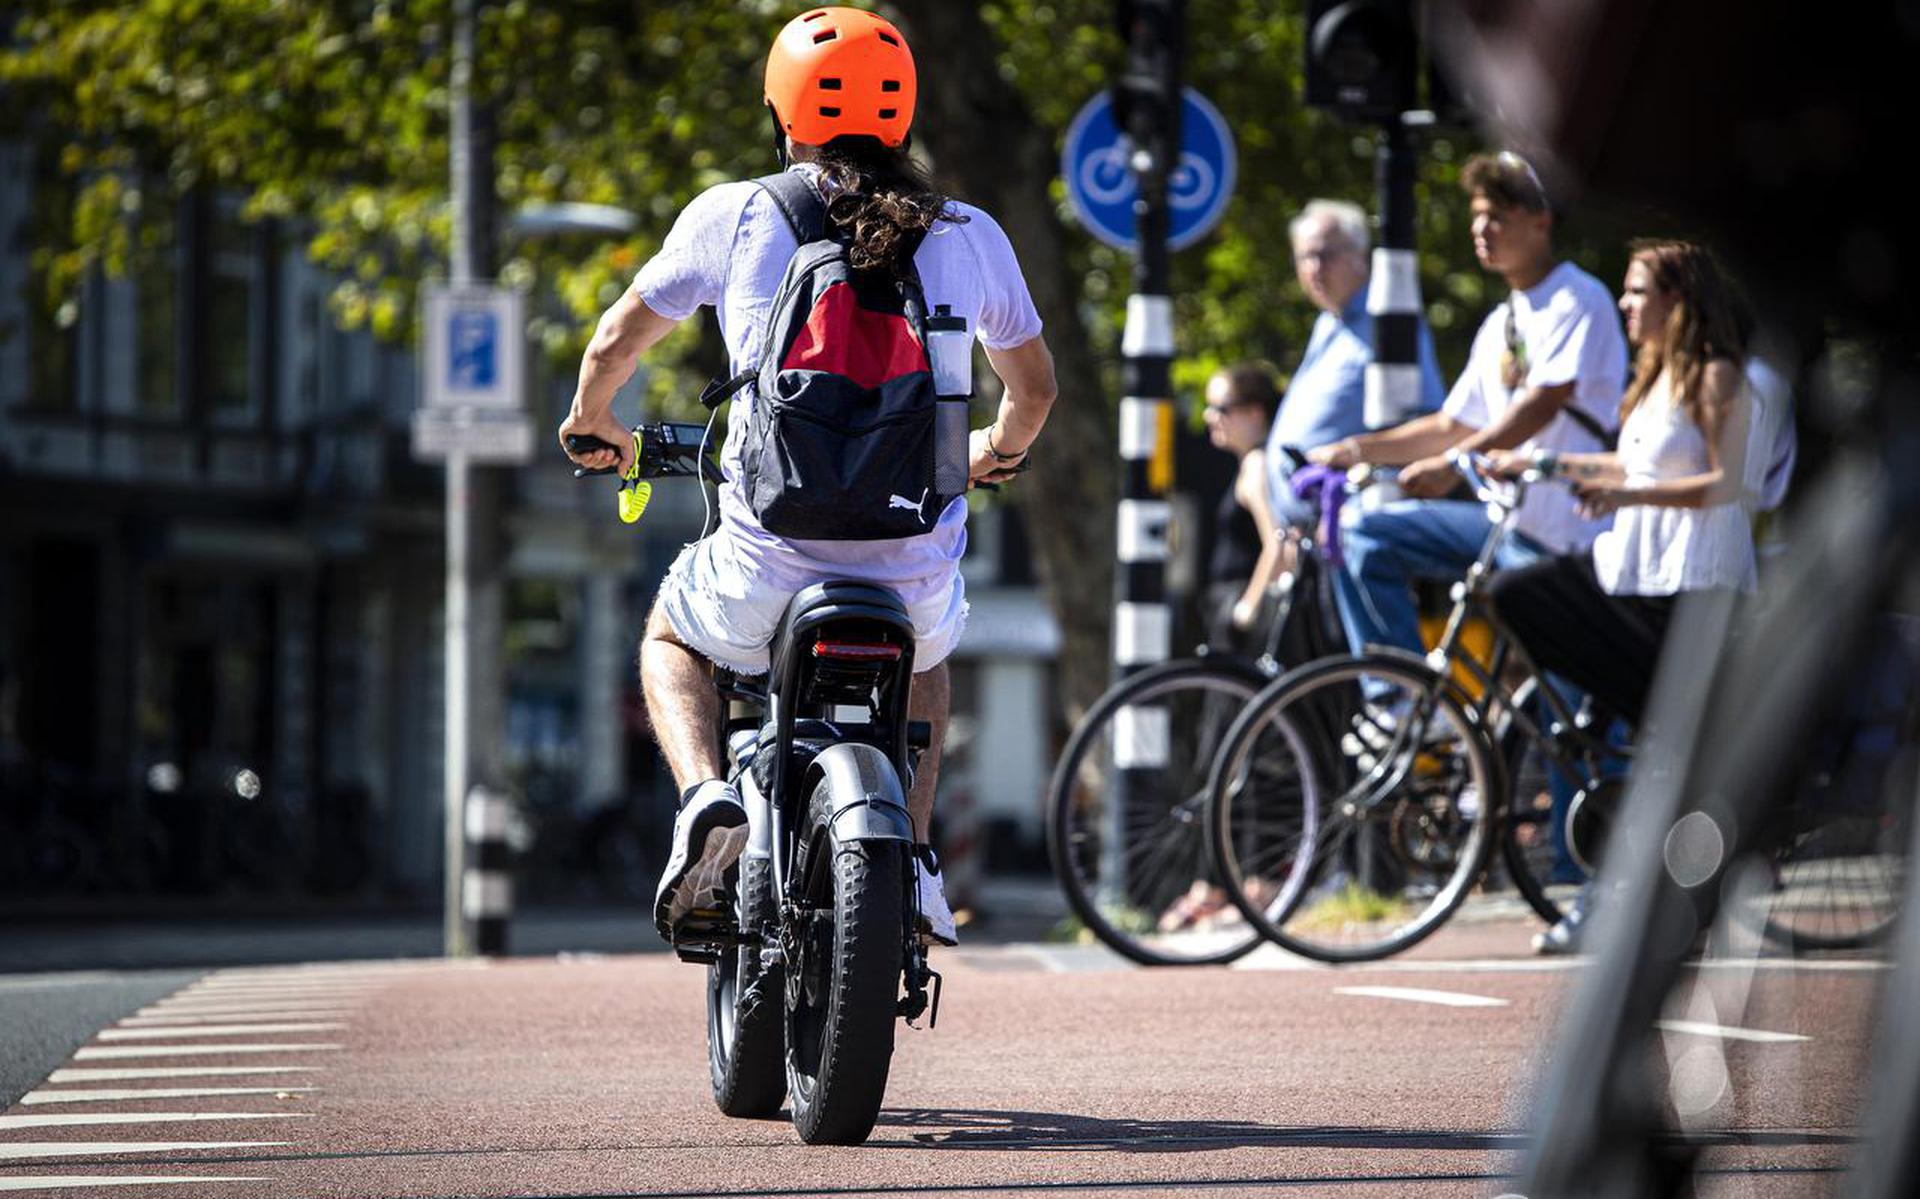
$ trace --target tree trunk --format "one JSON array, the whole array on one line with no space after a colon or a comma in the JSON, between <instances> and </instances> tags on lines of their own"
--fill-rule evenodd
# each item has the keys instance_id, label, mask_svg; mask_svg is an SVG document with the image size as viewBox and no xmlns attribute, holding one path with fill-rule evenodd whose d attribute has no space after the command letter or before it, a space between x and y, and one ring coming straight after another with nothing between
<instances>
[{"instance_id":1,"label":"tree trunk","mask_svg":"<svg viewBox=\"0 0 1920 1199\"><path fill-rule=\"evenodd\" d=\"M892 6L927 70L919 95L915 126L943 188L991 213L1009 235L1044 327L1059 379L1059 396L1034 452L1034 469L1008 490L1026 520L1050 603L1062 633L1061 679L1067 717L1074 720L1107 685L1114 571L1117 437L1113 407L1102 392L1099 367L1078 309L1081 287L1064 254L1062 228L1048 190L1057 169L1056 131L1039 125L1017 92L998 72L998 45L975 5L943 0L901 0Z\"/></svg>"}]
</instances>

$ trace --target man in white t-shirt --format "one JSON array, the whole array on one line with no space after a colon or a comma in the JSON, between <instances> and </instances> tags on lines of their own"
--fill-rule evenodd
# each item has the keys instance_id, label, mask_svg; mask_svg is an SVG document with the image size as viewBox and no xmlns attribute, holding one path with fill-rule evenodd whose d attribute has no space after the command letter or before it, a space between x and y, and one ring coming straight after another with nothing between
<instances>
[{"instance_id":1,"label":"man in white t-shirt","mask_svg":"<svg viewBox=\"0 0 1920 1199\"><path fill-rule=\"evenodd\" d=\"M768 670L770 642L792 596L812 584L836 578L883 584L899 596L912 618L916 639L910 716L934 724L933 744L922 757L908 802L916 833L923 934L951 945L955 932L927 837L949 695L946 660L958 643L967 607L958 565L966 546L966 498L953 498L924 535L881 541L800 541L768 533L740 493L741 459L752 388L736 397L722 462L719 528L684 551L670 569L648 622L641 650L642 683L656 737L683 795L672 850L656 901L656 922L665 938L739 856L747 813L724 775L711 663L751 676ZM765 94L781 159L830 198L829 223L851 239L851 264L889 270L909 245L928 305L945 305L976 333L1005 389L994 423L971 434L969 481L998 483L1011 477L1042 428L1055 394L1055 378L1040 323L1007 237L986 212L935 193L909 155L906 143L917 91L914 62L898 29L871 13L835 7L811 12L787 25L768 57ZM576 396L560 435L590 434L619 447L618 465L625 468L631 440L610 409L614 393L631 376L639 356L702 306L715 308L735 376L759 365L776 290L798 242L769 192L751 180L712 187L684 209L662 246L600 322L583 362ZM613 452L569 453L589 468L616 465Z\"/></svg>"},{"instance_id":2,"label":"man in white t-shirt","mask_svg":"<svg viewBox=\"0 0 1920 1199\"><path fill-rule=\"evenodd\" d=\"M1535 172L1519 155L1477 155L1463 167L1462 184L1471 197L1473 245L1482 267L1504 279L1512 294L1481 324L1466 366L1440 411L1390 429L1346 438L1310 453L1312 461L1343 468L1362 463L1400 466L1399 485L1410 498L1364 512L1341 534L1345 566L1335 577L1343 626L1354 652L1374 643L1419 652L1422 647L1411 583L1415 578L1459 579L1483 549L1490 525L1480 503L1440 499L1459 481L1446 452L1518 448L1566 451L1608 449L1625 383L1629 355L1612 296L1598 279L1553 255L1551 206ZM1573 496L1562 489L1544 487L1532 489L1496 565L1507 567L1586 548L1604 525L1578 516Z\"/></svg>"}]
</instances>

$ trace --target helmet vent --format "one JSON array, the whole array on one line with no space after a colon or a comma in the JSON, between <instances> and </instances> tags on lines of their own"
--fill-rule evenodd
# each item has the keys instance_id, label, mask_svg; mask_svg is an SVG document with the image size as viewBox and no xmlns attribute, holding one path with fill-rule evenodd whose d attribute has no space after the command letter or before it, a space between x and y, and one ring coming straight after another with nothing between
<instances>
[{"instance_id":1,"label":"helmet vent","mask_svg":"<svg viewBox=\"0 0 1920 1199\"><path fill-rule=\"evenodd\" d=\"M894 108L879 109L878 116L880 120L890 120L895 118L898 110Z\"/></svg>"},{"instance_id":2,"label":"helmet vent","mask_svg":"<svg viewBox=\"0 0 1920 1199\"><path fill-rule=\"evenodd\" d=\"M826 10L822 9L804 15L801 19L804 22L809 22L817 20L828 15Z\"/></svg>"},{"instance_id":3,"label":"helmet vent","mask_svg":"<svg viewBox=\"0 0 1920 1199\"><path fill-rule=\"evenodd\" d=\"M882 82L881 88L882 92L891 93L899 92L902 88L899 80L886 80Z\"/></svg>"},{"instance_id":4,"label":"helmet vent","mask_svg":"<svg viewBox=\"0 0 1920 1199\"><path fill-rule=\"evenodd\" d=\"M819 110L820 115L824 117L836 118L841 115L840 107L822 106Z\"/></svg>"},{"instance_id":5,"label":"helmet vent","mask_svg":"<svg viewBox=\"0 0 1920 1199\"><path fill-rule=\"evenodd\" d=\"M820 44L836 39L839 31L829 28L816 33L812 39L815 44Z\"/></svg>"},{"instance_id":6,"label":"helmet vent","mask_svg":"<svg viewBox=\"0 0 1920 1199\"><path fill-rule=\"evenodd\" d=\"M880 31L875 34L880 40L897 47L901 44L898 39L887 32Z\"/></svg>"},{"instance_id":7,"label":"helmet vent","mask_svg":"<svg viewBox=\"0 0 1920 1199\"><path fill-rule=\"evenodd\" d=\"M842 86L842 81L838 78L823 78L818 81L818 86L823 90L841 90Z\"/></svg>"}]
</instances>

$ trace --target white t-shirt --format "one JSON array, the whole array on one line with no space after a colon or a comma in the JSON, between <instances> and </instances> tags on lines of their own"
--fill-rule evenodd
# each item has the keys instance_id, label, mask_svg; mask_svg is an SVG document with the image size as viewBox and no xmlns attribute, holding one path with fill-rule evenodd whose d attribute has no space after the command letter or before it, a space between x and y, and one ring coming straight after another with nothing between
<instances>
[{"instance_id":1,"label":"white t-shirt","mask_svg":"<svg viewBox=\"0 0 1920 1199\"><path fill-rule=\"evenodd\" d=\"M704 305L715 308L734 374L758 368L775 293L798 242L769 194L750 180L717 185L695 198L679 216L658 253L641 268L632 285L652 311L674 320L686 319ZM727 480L720 488L721 530L755 566L784 576L833 575L894 585L911 606L916 584L952 569L965 551L965 497L953 499L926 535L889 541L808 541L781 539L762 528L736 487L752 388L736 395L720 463ZM945 303L989 349L1013 348L1039 335L1042 327L1009 241L994 219L977 207L955 201L950 207L968 218L964 223L936 222L916 252L915 261L928 307ZM799 163L791 169L817 176L818 167Z\"/></svg>"},{"instance_id":2,"label":"white t-shirt","mask_svg":"<svg viewBox=\"0 0 1920 1199\"><path fill-rule=\"evenodd\" d=\"M1619 508L1612 526L1597 538L1592 549L1596 580L1611 595L1668 595L1716 588L1752 590L1755 580L1755 559L1748 506L1743 500L1699 508L1629 505ZM1624 424L1617 453L1629 488L1706 472L1710 461L1705 434L1673 399L1664 373ZM1750 403L1750 392L1736 399L1736 405ZM1734 412L1727 419L1740 419L1747 414Z\"/></svg>"},{"instance_id":3,"label":"white t-shirt","mask_svg":"<svg viewBox=\"0 0 1920 1199\"><path fill-rule=\"evenodd\" d=\"M1516 292L1485 319L1474 339L1467 366L1448 396L1442 411L1464 424L1483 429L1501 416L1519 394L1505 386L1502 363L1507 353L1508 305L1512 305L1514 328L1528 367L1522 388L1575 384L1573 404L1603 429L1613 429L1627 380L1628 350L1610 291L1595 278L1569 262L1561 262L1532 288ZM1532 488L1516 519L1516 527L1552 553L1568 553L1586 548L1606 523L1580 519L1573 496L1558 486ZM1575 419L1562 412L1518 448L1544 448L1559 452L1594 452L1607 448Z\"/></svg>"}]
</instances>

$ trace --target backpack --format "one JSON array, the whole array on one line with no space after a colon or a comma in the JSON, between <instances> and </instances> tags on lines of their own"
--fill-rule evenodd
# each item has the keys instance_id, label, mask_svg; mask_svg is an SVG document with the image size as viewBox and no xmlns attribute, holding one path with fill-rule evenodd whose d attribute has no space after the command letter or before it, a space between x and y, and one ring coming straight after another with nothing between
<instances>
[{"instance_id":1,"label":"backpack","mask_svg":"<svg viewBox=\"0 0 1920 1199\"><path fill-rule=\"evenodd\" d=\"M708 387L701 400L711 410L747 386L754 386L754 400L742 443L740 488L749 508L766 530L780 537L821 540L891 540L929 533L952 496L935 491L937 397L927 349L927 308L913 257L919 238L903 250L896 278L853 272L846 242L827 228L826 205L810 180L787 171L754 181L770 195L799 242L775 295L758 368Z\"/></svg>"}]
</instances>

